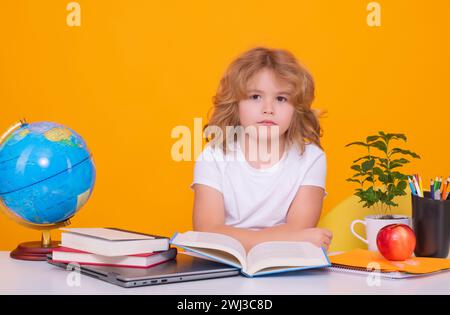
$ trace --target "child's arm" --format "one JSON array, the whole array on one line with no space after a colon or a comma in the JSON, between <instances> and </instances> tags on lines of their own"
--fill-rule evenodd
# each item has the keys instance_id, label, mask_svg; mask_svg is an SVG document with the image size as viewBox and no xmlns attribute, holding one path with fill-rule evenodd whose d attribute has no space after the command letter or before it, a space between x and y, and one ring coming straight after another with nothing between
<instances>
[{"instance_id":1,"label":"child's arm","mask_svg":"<svg viewBox=\"0 0 450 315\"><path fill-rule=\"evenodd\" d=\"M315 228L320 216L324 192L323 188L315 186L301 186L291 205L286 219L286 223L256 231L248 229L238 228L225 225L225 213L223 197L219 191L206 185L196 184L194 188L195 193L193 219L194 230L199 231L220 233L228 235L235 238L241 242L247 251L257 244L268 241L308 241L318 246L323 246L328 247L331 241L332 236L331 232L325 229Z\"/></svg>"}]
</instances>

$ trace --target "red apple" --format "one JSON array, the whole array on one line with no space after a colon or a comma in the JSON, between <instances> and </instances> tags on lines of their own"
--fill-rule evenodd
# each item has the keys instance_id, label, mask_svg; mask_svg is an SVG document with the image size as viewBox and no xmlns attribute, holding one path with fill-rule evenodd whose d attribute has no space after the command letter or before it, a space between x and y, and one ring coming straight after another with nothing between
<instances>
[{"instance_id":1,"label":"red apple","mask_svg":"<svg viewBox=\"0 0 450 315\"><path fill-rule=\"evenodd\" d=\"M416 238L413 230L408 225L404 224L392 224L386 226L379 230L377 237L377 246L380 252L386 259L396 261L402 261L407 259L411 257L415 248L416 244Z\"/></svg>"}]
</instances>

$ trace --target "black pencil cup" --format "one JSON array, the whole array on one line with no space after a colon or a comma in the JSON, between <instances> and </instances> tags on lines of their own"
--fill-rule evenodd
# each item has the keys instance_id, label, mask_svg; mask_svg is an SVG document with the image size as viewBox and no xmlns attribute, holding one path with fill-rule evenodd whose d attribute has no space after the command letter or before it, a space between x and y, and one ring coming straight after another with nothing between
<instances>
[{"instance_id":1,"label":"black pencil cup","mask_svg":"<svg viewBox=\"0 0 450 315\"><path fill-rule=\"evenodd\" d=\"M418 257L426 257L447 258L449 252L450 242L450 200L435 200L431 198L430 192L424 191L424 197L422 197L412 194L412 223L416 238L416 245L414 253Z\"/></svg>"}]
</instances>

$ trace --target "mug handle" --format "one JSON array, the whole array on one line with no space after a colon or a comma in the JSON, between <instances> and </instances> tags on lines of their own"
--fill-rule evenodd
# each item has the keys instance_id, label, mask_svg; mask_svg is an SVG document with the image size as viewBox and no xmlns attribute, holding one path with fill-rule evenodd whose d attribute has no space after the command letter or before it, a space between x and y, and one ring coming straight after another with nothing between
<instances>
[{"instance_id":1,"label":"mug handle","mask_svg":"<svg viewBox=\"0 0 450 315\"><path fill-rule=\"evenodd\" d=\"M366 226L366 222L362 220L354 220L351 224L350 229L352 233L352 234L365 243L368 244L368 241L355 232L354 227L357 223L360 223Z\"/></svg>"}]
</instances>

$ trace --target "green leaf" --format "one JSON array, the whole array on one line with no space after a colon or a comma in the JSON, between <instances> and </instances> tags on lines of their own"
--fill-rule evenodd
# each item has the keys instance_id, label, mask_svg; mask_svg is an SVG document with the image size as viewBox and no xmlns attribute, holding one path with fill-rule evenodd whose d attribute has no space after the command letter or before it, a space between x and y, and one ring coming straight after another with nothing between
<instances>
[{"instance_id":1,"label":"green leaf","mask_svg":"<svg viewBox=\"0 0 450 315\"><path fill-rule=\"evenodd\" d=\"M373 173L376 175L380 175L383 174L383 170L379 167L374 167L373 169Z\"/></svg>"},{"instance_id":2,"label":"green leaf","mask_svg":"<svg viewBox=\"0 0 450 315\"><path fill-rule=\"evenodd\" d=\"M356 171L361 172L361 166L359 165L352 165L351 168L352 169Z\"/></svg>"},{"instance_id":3,"label":"green leaf","mask_svg":"<svg viewBox=\"0 0 450 315\"><path fill-rule=\"evenodd\" d=\"M387 175L383 174L382 174L378 176L379 181L385 184L388 183L388 179Z\"/></svg>"},{"instance_id":4,"label":"green leaf","mask_svg":"<svg viewBox=\"0 0 450 315\"><path fill-rule=\"evenodd\" d=\"M400 181L399 183L398 181L397 188L399 190L404 191L406 189L407 185L406 181Z\"/></svg>"},{"instance_id":5,"label":"green leaf","mask_svg":"<svg viewBox=\"0 0 450 315\"><path fill-rule=\"evenodd\" d=\"M407 175L401 173L397 171L393 172L390 174L395 178L393 179L402 180L407 180Z\"/></svg>"},{"instance_id":6,"label":"green leaf","mask_svg":"<svg viewBox=\"0 0 450 315\"><path fill-rule=\"evenodd\" d=\"M397 134L393 134L393 139L402 140L404 140L406 143L407 139L406 135L399 133Z\"/></svg>"},{"instance_id":7,"label":"green leaf","mask_svg":"<svg viewBox=\"0 0 450 315\"><path fill-rule=\"evenodd\" d=\"M370 187L366 190L360 190L356 193L354 194L360 198L360 202L364 202L363 207L370 207L374 204L379 201L378 195L376 191L373 190L373 187Z\"/></svg>"},{"instance_id":8,"label":"green leaf","mask_svg":"<svg viewBox=\"0 0 450 315\"><path fill-rule=\"evenodd\" d=\"M393 183L394 181L394 176L393 178L392 173L389 172L387 175L388 182L387 180L388 183Z\"/></svg>"},{"instance_id":9,"label":"green leaf","mask_svg":"<svg viewBox=\"0 0 450 315\"><path fill-rule=\"evenodd\" d=\"M386 153L387 153L387 147L385 142L381 141L377 141L370 144L371 147L374 147Z\"/></svg>"},{"instance_id":10,"label":"green leaf","mask_svg":"<svg viewBox=\"0 0 450 315\"><path fill-rule=\"evenodd\" d=\"M363 183L367 181L372 182L374 181L372 176L369 176L365 178L362 182Z\"/></svg>"},{"instance_id":11,"label":"green leaf","mask_svg":"<svg viewBox=\"0 0 450 315\"><path fill-rule=\"evenodd\" d=\"M374 190L373 191L373 187L369 187L366 191L366 196L367 200L371 202L375 202L378 198L378 197Z\"/></svg>"},{"instance_id":12,"label":"green leaf","mask_svg":"<svg viewBox=\"0 0 450 315\"><path fill-rule=\"evenodd\" d=\"M404 164L411 162L410 161L404 158L400 158L402 159L397 159L391 160L391 163L395 163Z\"/></svg>"},{"instance_id":13,"label":"green leaf","mask_svg":"<svg viewBox=\"0 0 450 315\"><path fill-rule=\"evenodd\" d=\"M378 133L384 141L386 143L390 142L389 141L389 137L388 139L387 134L382 131L379 131Z\"/></svg>"},{"instance_id":14,"label":"green leaf","mask_svg":"<svg viewBox=\"0 0 450 315\"><path fill-rule=\"evenodd\" d=\"M366 139L366 142L371 142L376 140L380 138L380 136L376 135L372 136L368 136Z\"/></svg>"},{"instance_id":15,"label":"green leaf","mask_svg":"<svg viewBox=\"0 0 450 315\"><path fill-rule=\"evenodd\" d=\"M361 188L359 191L354 194L362 199L363 199L364 192Z\"/></svg>"},{"instance_id":16,"label":"green leaf","mask_svg":"<svg viewBox=\"0 0 450 315\"><path fill-rule=\"evenodd\" d=\"M362 170L365 172L366 172L372 169L375 163L375 160L371 160L363 162L361 166L362 166Z\"/></svg>"},{"instance_id":17,"label":"green leaf","mask_svg":"<svg viewBox=\"0 0 450 315\"><path fill-rule=\"evenodd\" d=\"M411 151L402 149L400 148L393 148L391 151L391 155L397 154L401 153L402 154L413 156L411 157L416 158L420 159L420 156L417 154Z\"/></svg>"},{"instance_id":18,"label":"green leaf","mask_svg":"<svg viewBox=\"0 0 450 315\"><path fill-rule=\"evenodd\" d=\"M404 134L398 133L390 133L386 135L389 140L393 139L400 140L404 140L406 143L407 139L406 136Z\"/></svg>"},{"instance_id":19,"label":"green leaf","mask_svg":"<svg viewBox=\"0 0 450 315\"><path fill-rule=\"evenodd\" d=\"M344 146L347 147L354 145L358 145L367 147L368 145L366 143L362 142L358 141L360 142L353 142L346 145Z\"/></svg>"},{"instance_id":20,"label":"green leaf","mask_svg":"<svg viewBox=\"0 0 450 315\"><path fill-rule=\"evenodd\" d=\"M350 178L349 178L347 179L346 180L346 181L351 182L356 182L360 184L361 184L361 181L359 180L354 179Z\"/></svg>"},{"instance_id":21,"label":"green leaf","mask_svg":"<svg viewBox=\"0 0 450 315\"><path fill-rule=\"evenodd\" d=\"M392 163L389 165L390 169L392 169L403 166L403 164L399 163Z\"/></svg>"},{"instance_id":22,"label":"green leaf","mask_svg":"<svg viewBox=\"0 0 450 315\"><path fill-rule=\"evenodd\" d=\"M375 160L380 159L376 156L370 155L370 156L369 155L359 158L358 159L353 161L353 163L359 162L361 160L370 160L374 159Z\"/></svg>"}]
</instances>

